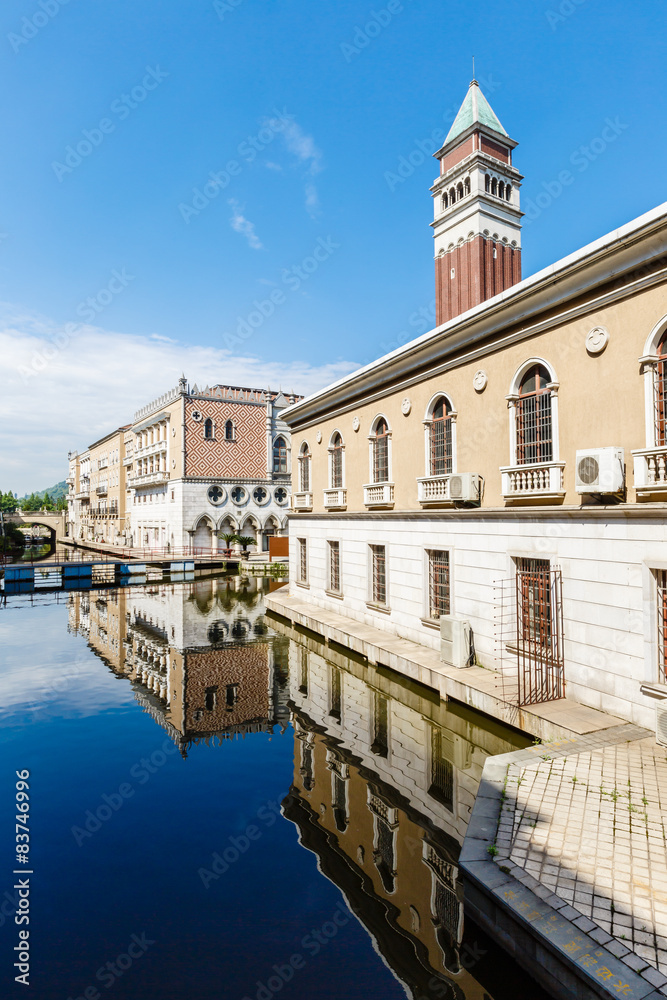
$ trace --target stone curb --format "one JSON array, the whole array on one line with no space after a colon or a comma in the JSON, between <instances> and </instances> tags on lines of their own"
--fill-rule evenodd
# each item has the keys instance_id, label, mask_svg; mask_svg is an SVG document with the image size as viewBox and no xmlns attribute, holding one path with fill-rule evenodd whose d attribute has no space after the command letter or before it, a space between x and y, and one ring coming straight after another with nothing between
<instances>
[{"instance_id":1,"label":"stone curb","mask_svg":"<svg viewBox=\"0 0 667 1000\"><path fill-rule=\"evenodd\" d=\"M638 967L643 969L648 964L623 947L618 948L615 939L520 868L510 863L500 868L487 849L495 842L503 803L505 780L512 766L537 764L542 760L591 750L596 747L646 738L652 734L639 727L627 724L599 734L532 747L487 759L459 859L460 868L479 889L572 972L592 996L607 998L623 996L636 1000L664 1000L665 993L655 988L663 977L650 965L643 976L629 967L628 958L636 958Z\"/></svg>"}]
</instances>

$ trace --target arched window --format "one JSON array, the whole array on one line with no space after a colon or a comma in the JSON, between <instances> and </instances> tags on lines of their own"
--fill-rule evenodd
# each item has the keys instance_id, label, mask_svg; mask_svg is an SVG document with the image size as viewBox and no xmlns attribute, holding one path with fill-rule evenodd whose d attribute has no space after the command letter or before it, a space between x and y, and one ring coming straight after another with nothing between
<instances>
[{"instance_id":1,"label":"arched window","mask_svg":"<svg viewBox=\"0 0 667 1000\"><path fill-rule=\"evenodd\" d=\"M213 439L213 423L212 419L208 418L205 422L204 427L204 437L207 439Z\"/></svg>"},{"instance_id":2,"label":"arched window","mask_svg":"<svg viewBox=\"0 0 667 1000\"><path fill-rule=\"evenodd\" d=\"M305 441L300 448L299 457L299 487L300 491L306 493L310 491L310 467L311 457L308 445Z\"/></svg>"},{"instance_id":3,"label":"arched window","mask_svg":"<svg viewBox=\"0 0 667 1000\"><path fill-rule=\"evenodd\" d=\"M287 449L285 439L282 437L277 437L273 446L273 473L287 473Z\"/></svg>"},{"instance_id":4,"label":"arched window","mask_svg":"<svg viewBox=\"0 0 667 1000\"><path fill-rule=\"evenodd\" d=\"M225 424L225 440L229 441L233 441L235 438L234 429L234 425L232 421L228 420Z\"/></svg>"},{"instance_id":5,"label":"arched window","mask_svg":"<svg viewBox=\"0 0 667 1000\"><path fill-rule=\"evenodd\" d=\"M504 182L501 181L499 184L498 191L498 196L502 199L504 199L504 195L505 189Z\"/></svg>"},{"instance_id":6,"label":"arched window","mask_svg":"<svg viewBox=\"0 0 667 1000\"><path fill-rule=\"evenodd\" d=\"M509 202L511 198L512 186L509 184L507 184L505 190L505 197L508 202Z\"/></svg>"},{"instance_id":7,"label":"arched window","mask_svg":"<svg viewBox=\"0 0 667 1000\"><path fill-rule=\"evenodd\" d=\"M547 386L553 380L544 365L534 364L524 375L520 385L516 411L517 465L530 463L549 462L553 461L553 448L551 392Z\"/></svg>"},{"instance_id":8,"label":"arched window","mask_svg":"<svg viewBox=\"0 0 667 1000\"><path fill-rule=\"evenodd\" d=\"M493 178L491 182L491 194L495 196L497 196L498 189L497 184L497 179Z\"/></svg>"},{"instance_id":9,"label":"arched window","mask_svg":"<svg viewBox=\"0 0 667 1000\"><path fill-rule=\"evenodd\" d=\"M468 176L465 180L465 194L468 195L471 193L471 186L470 179Z\"/></svg>"},{"instance_id":10,"label":"arched window","mask_svg":"<svg viewBox=\"0 0 667 1000\"><path fill-rule=\"evenodd\" d=\"M657 364L655 368L655 377L654 381L655 387L654 395L655 407L655 447L661 447L667 444L667 331L662 337L657 348Z\"/></svg>"},{"instance_id":11,"label":"arched window","mask_svg":"<svg viewBox=\"0 0 667 1000\"><path fill-rule=\"evenodd\" d=\"M445 397L440 397L436 402L432 415L432 420L430 428L430 476L449 475L452 471L452 428L451 407Z\"/></svg>"},{"instance_id":12,"label":"arched window","mask_svg":"<svg viewBox=\"0 0 667 1000\"><path fill-rule=\"evenodd\" d=\"M445 192L442 197L442 210L447 209L448 205L448 197L447 192Z\"/></svg>"},{"instance_id":13,"label":"arched window","mask_svg":"<svg viewBox=\"0 0 667 1000\"><path fill-rule=\"evenodd\" d=\"M450 190L449 194L450 204L452 205L455 203L456 199L456 194L455 189L453 186Z\"/></svg>"},{"instance_id":14,"label":"arched window","mask_svg":"<svg viewBox=\"0 0 667 1000\"><path fill-rule=\"evenodd\" d=\"M340 433L336 432L332 439L330 448L331 460L331 489L341 489L343 485L343 441Z\"/></svg>"},{"instance_id":15,"label":"arched window","mask_svg":"<svg viewBox=\"0 0 667 1000\"><path fill-rule=\"evenodd\" d=\"M457 200L461 200L463 197L464 191L462 183L459 182L457 186Z\"/></svg>"},{"instance_id":16,"label":"arched window","mask_svg":"<svg viewBox=\"0 0 667 1000\"><path fill-rule=\"evenodd\" d=\"M488 194L490 191L491 183L491 179L489 175L485 173L485 190Z\"/></svg>"},{"instance_id":17,"label":"arched window","mask_svg":"<svg viewBox=\"0 0 667 1000\"><path fill-rule=\"evenodd\" d=\"M373 483L381 483L388 482L389 478L389 429L385 418L380 418L377 423L373 440Z\"/></svg>"}]
</instances>

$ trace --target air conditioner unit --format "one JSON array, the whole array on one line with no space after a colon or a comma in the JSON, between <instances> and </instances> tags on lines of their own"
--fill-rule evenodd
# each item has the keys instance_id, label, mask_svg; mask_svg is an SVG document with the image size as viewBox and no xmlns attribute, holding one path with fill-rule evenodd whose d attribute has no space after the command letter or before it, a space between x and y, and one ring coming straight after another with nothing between
<instances>
[{"instance_id":1,"label":"air conditioner unit","mask_svg":"<svg viewBox=\"0 0 667 1000\"><path fill-rule=\"evenodd\" d=\"M667 746L667 703L663 700L656 708L656 742L661 746Z\"/></svg>"},{"instance_id":2,"label":"air conditioner unit","mask_svg":"<svg viewBox=\"0 0 667 1000\"><path fill-rule=\"evenodd\" d=\"M622 448L608 447L598 449L576 450L576 492L580 494L597 493L616 493L622 490L624 485L624 452Z\"/></svg>"},{"instance_id":3,"label":"air conditioner unit","mask_svg":"<svg viewBox=\"0 0 667 1000\"><path fill-rule=\"evenodd\" d=\"M441 644L441 659L445 662L458 668L470 666L472 643L472 629L468 621L452 615L440 616Z\"/></svg>"},{"instance_id":4,"label":"air conditioner unit","mask_svg":"<svg viewBox=\"0 0 667 1000\"><path fill-rule=\"evenodd\" d=\"M454 500L472 502L480 502L481 492L481 478L479 475L470 473L455 473L450 476L449 481L449 499Z\"/></svg>"}]
</instances>

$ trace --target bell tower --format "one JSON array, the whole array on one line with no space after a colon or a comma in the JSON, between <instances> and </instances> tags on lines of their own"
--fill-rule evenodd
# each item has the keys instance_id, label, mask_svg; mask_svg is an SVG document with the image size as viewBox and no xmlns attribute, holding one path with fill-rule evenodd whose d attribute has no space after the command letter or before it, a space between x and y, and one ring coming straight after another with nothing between
<instances>
[{"instance_id":1,"label":"bell tower","mask_svg":"<svg viewBox=\"0 0 667 1000\"><path fill-rule=\"evenodd\" d=\"M465 98L441 149L434 154L440 163L440 174L431 189L434 202L434 236L436 291L436 326L444 323L521 280L521 259L519 190L522 177L512 164L512 152L517 143L510 138L484 96L476 80L472 80Z\"/></svg>"}]
</instances>

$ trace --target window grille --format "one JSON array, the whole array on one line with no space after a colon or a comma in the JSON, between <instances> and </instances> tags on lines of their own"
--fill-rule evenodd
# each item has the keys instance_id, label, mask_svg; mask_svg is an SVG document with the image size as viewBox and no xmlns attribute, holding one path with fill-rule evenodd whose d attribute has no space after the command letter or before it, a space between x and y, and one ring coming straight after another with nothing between
<instances>
[{"instance_id":1,"label":"window grille","mask_svg":"<svg viewBox=\"0 0 667 1000\"><path fill-rule=\"evenodd\" d=\"M431 727L431 783L429 789L429 794L444 805L449 811L453 811L454 773L453 763L443 755L442 732L435 727Z\"/></svg>"},{"instance_id":2,"label":"window grille","mask_svg":"<svg viewBox=\"0 0 667 1000\"><path fill-rule=\"evenodd\" d=\"M445 399L441 398L437 403L433 411L430 433L430 476L449 475L452 471L452 432L451 409Z\"/></svg>"},{"instance_id":3,"label":"window grille","mask_svg":"<svg viewBox=\"0 0 667 1000\"><path fill-rule=\"evenodd\" d=\"M373 709L372 713L373 729L373 740L371 744L371 751L378 756L384 757L388 756L388 700L377 692L373 692Z\"/></svg>"},{"instance_id":4,"label":"window grille","mask_svg":"<svg viewBox=\"0 0 667 1000\"><path fill-rule=\"evenodd\" d=\"M667 683L667 570L660 570L657 574L658 606L658 645L659 679L660 683Z\"/></svg>"},{"instance_id":5,"label":"window grille","mask_svg":"<svg viewBox=\"0 0 667 1000\"><path fill-rule=\"evenodd\" d=\"M549 373L543 366L535 365L527 372L522 381L516 409L517 431L517 465L553 461L553 451L551 394L547 386L551 381Z\"/></svg>"},{"instance_id":6,"label":"window grille","mask_svg":"<svg viewBox=\"0 0 667 1000\"><path fill-rule=\"evenodd\" d=\"M372 567L372 601L379 604L386 604L387 595L386 580L386 555L384 546L371 545Z\"/></svg>"},{"instance_id":7,"label":"window grille","mask_svg":"<svg viewBox=\"0 0 667 1000\"><path fill-rule=\"evenodd\" d=\"M343 487L343 442L340 434L336 433L333 440L331 450L331 489L339 489Z\"/></svg>"},{"instance_id":8,"label":"window grille","mask_svg":"<svg viewBox=\"0 0 667 1000\"><path fill-rule=\"evenodd\" d=\"M307 543L306 539L300 538L298 539L299 553L299 582L306 583L307 581Z\"/></svg>"},{"instance_id":9,"label":"window grille","mask_svg":"<svg viewBox=\"0 0 667 1000\"><path fill-rule=\"evenodd\" d=\"M284 438L278 437L274 443L273 448L273 472L277 474L283 473L287 473L287 448Z\"/></svg>"},{"instance_id":10,"label":"window grille","mask_svg":"<svg viewBox=\"0 0 667 1000\"><path fill-rule=\"evenodd\" d=\"M667 445L667 333L662 339L658 347L658 362L655 368L654 383L655 417L655 444L657 448Z\"/></svg>"},{"instance_id":11,"label":"window grille","mask_svg":"<svg viewBox=\"0 0 667 1000\"><path fill-rule=\"evenodd\" d=\"M429 559L429 617L435 619L450 614L450 574L449 551L430 551L428 555Z\"/></svg>"},{"instance_id":12,"label":"window grille","mask_svg":"<svg viewBox=\"0 0 667 1000\"><path fill-rule=\"evenodd\" d=\"M374 439L373 440L373 482L377 483L389 482L389 432L387 423L384 419L380 419L377 425Z\"/></svg>"},{"instance_id":13,"label":"window grille","mask_svg":"<svg viewBox=\"0 0 667 1000\"><path fill-rule=\"evenodd\" d=\"M552 568L548 560L520 558L516 560L517 655L518 661L519 704L536 704L564 697L564 665L562 649L562 587L560 570Z\"/></svg>"},{"instance_id":14,"label":"window grille","mask_svg":"<svg viewBox=\"0 0 667 1000\"><path fill-rule=\"evenodd\" d=\"M301 452L299 459L299 473L300 491L306 493L310 491L310 452L306 449Z\"/></svg>"},{"instance_id":15,"label":"window grille","mask_svg":"<svg viewBox=\"0 0 667 1000\"><path fill-rule=\"evenodd\" d=\"M329 590L336 592L340 592L340 543L337 541L329 541Z\"/></svg>"}]
</instances>

